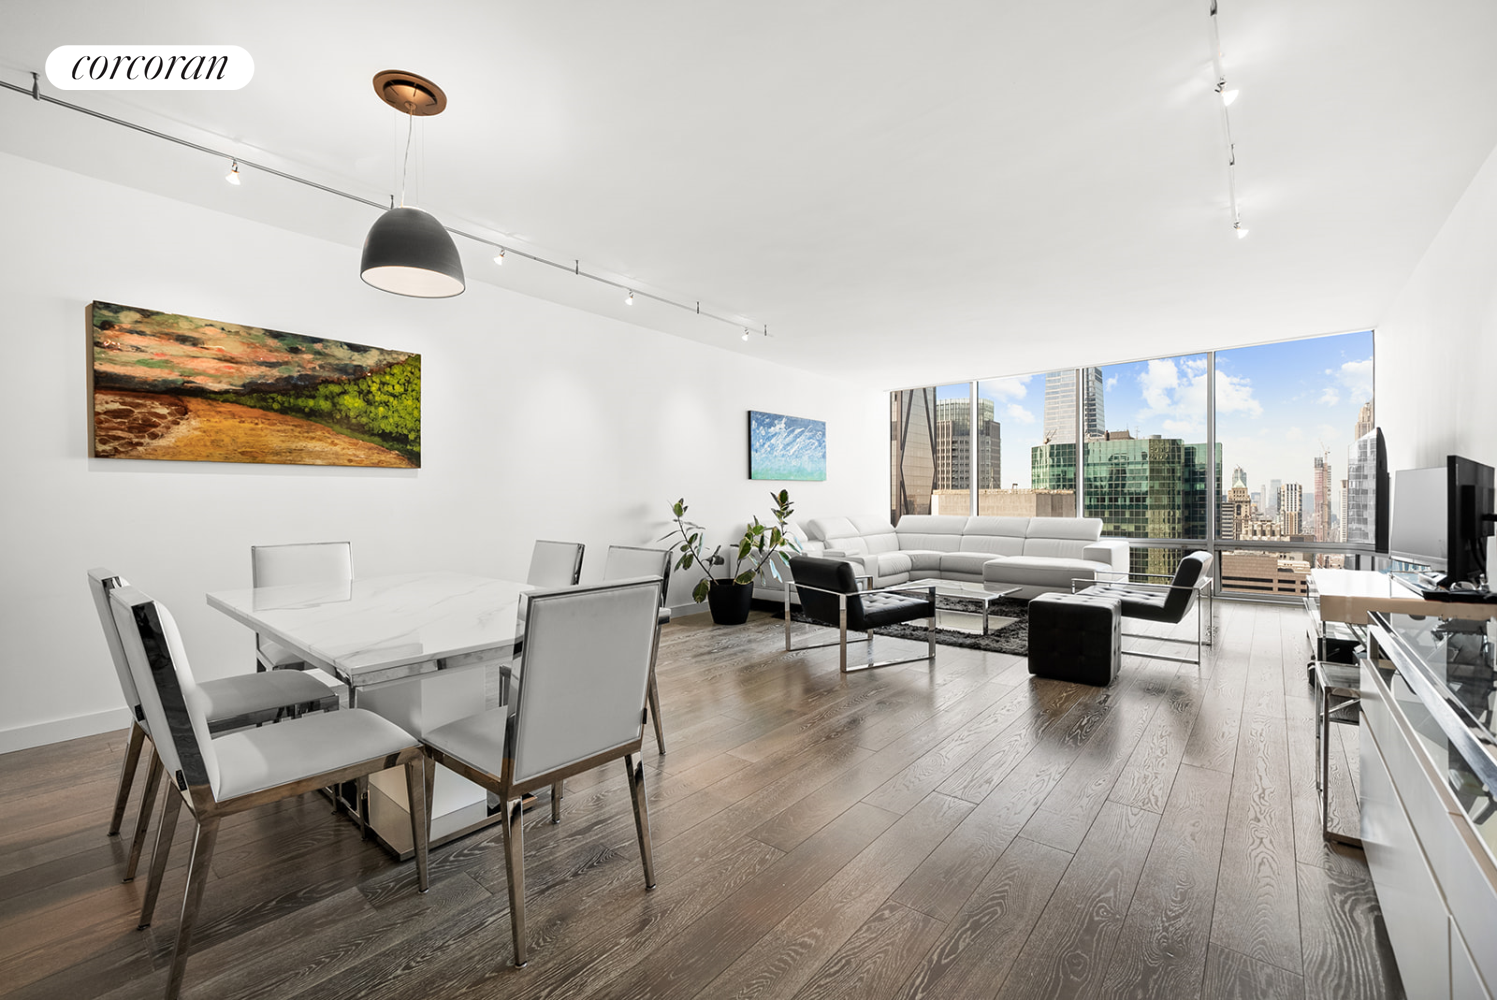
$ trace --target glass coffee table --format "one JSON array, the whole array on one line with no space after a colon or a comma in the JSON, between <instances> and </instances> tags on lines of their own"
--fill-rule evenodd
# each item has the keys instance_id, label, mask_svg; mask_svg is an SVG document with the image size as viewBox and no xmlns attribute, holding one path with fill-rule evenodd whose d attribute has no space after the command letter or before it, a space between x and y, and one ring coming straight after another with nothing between
<instances>
[{"instance_id":1,"label":"glass coffee table","mask_svg":"<svg viewBox=\"0 0 1497 1000\"><path fill-rule=\"evenodd\" d=\"M1016 586L990 590L982 583L924 578L885 588L890 590L921 589L933 587L937 597L959 598L980 602L980 612L937 607L937 626L978 635L989 635L990 610L993 602L1016 592L1022 588Z\"/></svg>"}]
</instances>

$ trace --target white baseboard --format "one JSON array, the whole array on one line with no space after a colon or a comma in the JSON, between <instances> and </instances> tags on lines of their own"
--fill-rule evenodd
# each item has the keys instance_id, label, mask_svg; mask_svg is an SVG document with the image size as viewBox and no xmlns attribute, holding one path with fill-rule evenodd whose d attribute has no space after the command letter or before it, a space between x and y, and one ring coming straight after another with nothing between
<instances>
[{"instance_id":1,"label":"white baseboard","mask_svg":"<svg viewBox=\"0 0 1497 1000\"><path fill-rule=\"evenodd\" d=\"M125 729L130 725L130 714L126 707L0 731L0 754Z\"/></svg>"},{"instance_id":2,"label":"white baseboard","mask_svg":"<svg viewBox=\"0 0 1497 1000\"><path fill-rule=\"evenodd\" d=\"M708 605L705 601L701 603L691 602L677 606L671 606L672 619L691 615L706 613L709 609Z\"/></svg>"}]
</instances>

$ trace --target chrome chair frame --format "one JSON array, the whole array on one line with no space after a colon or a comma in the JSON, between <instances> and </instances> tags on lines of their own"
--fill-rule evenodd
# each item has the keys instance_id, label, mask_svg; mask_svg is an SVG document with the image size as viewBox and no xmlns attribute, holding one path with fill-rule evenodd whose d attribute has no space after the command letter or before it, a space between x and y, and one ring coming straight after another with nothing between
<instances>
[{"instance_id":1,"label":"chrome chair frame","mask_svg":"<svg viewBox=\"0 0 1497 1000\"><path fill-rule=\"evenodd\" d=\"M872 646L874 637L872 632L865 633L865 640L869 645L869 663L848 666L847 653L847 598L856 595L820 588L786 579L783 600L786 651L799 651L839 646L839 671L844 674L890 666L927 661L934 667L936 653L935 630L936 618L934 614L927 618L927 654L923 656L874 662ZM793 590L809 590L838 597L839 637L837 641L794 646L792 642L791 598ZM936 587L918 588L897 585L892 587L880 588L880 592L928 595L934 608ZM871 574L855 574L856 579L871 579ZM816 627L833 627L811 623ZM866 594L875 591L859 591Z\"/></svg>"},{"instance_id":2,"label":"chrome chair frame","mask_svg":"<svg viewBox=\"0 0 1497 1000\"><path fill-rule=\"evenodd\" d=\"M1364 846L1361 837L1333 831L1330 827L1329 792L1331 751L1330 736L1332 722L1350 725L1359 725L1361 710L1360 666L1313 660L1314 678L1317 688L1317 758L1316 781L1318 794L1317 801L1320 816L1322 837L1325 842L1360 848Z\"/></svg>"},{"instance_id":3,"label":"chrome chair frame","mask_svg":"<svg viewBox=\"0 0 1497 1000\"><path fill-rule=\"evenodd\" d=\"M182 909L168 977L166 1000L175 1000L180 991L193 932L199 913L220 823L224 818L256 807L397 766L405 766L420 893L428 890L427 835L429 824L426 769L427 760L418 741L402 751L360 761L275 786L221 800L215 797L156 602L128 586L114 591L112 603L130 615L138 631L146 663L175 743L180 737L179 770L164 804L138 929L149 927L168 862L177 819L185 803L196 824Z\"/></svg>"},{"instance_id":4,"label":"chrome chair frame","mask_svg":"<svg viewBox=\"0 0 1497 1000\"><path fill-rule=\"evenodd\" d=\"M655 638L655 644L651 652L650 671L647 692L647 714L653 725L658 753L663 755L666 751L659 701L656 672L661 626L671 620L671 612L667 602L672 558L671 550L637 546L610 545L607 550L611 552L616 549L657 554L662 557L664 567L661 576L661 610ZM553 799L553 823L558 819L555 813L559 793ZM604 582L609 581L605 561Z\"/></svg>"},{"instance_id":5,"label":"chrome chair frame","mask_svg":"<svg viewBox=\"0 0 1497 1000\"><path fill-rule=\"evenodd\" d=\"M538 545L550 545L575 547L574 562L569 585L575 586L579 583L585 552L585 543L577 542L568 542L546 539L537 539L533 545L532 556L532 564L534 560L534 547ZM546 582L537 583L530 579L531 571L527 570L526 582L536 586L547 587L565 585Z\"/></svg>"},{"instance_id":6,"label":"chrome chair frame","mask_svg":"<svg viewBox=\"0 0 1497 1000\"><path fill-rule=\"evenodd\" d=\"M639 735L612 748L519 780L515 776L516 751L520 728L526 670L522 670L519 684L521 705L517 713L507 715L511 723L505 728L503 756L499 775L471 764L429 743L423 743L424 751L433 762L450 769L500 797L506 814L502 822L515 966L523 967L529 962L526 932L522 817L525 797L549 785L553 790L553 823L559 818L559 787L564 780L622 757L626 769L647 891L656 887L642 760L642 749L645 708L641 705ZM528 603L532 609L537 603L569 597L568 589L559 589L533 594ZM644 581L639 578L590 586L589 591L637 586ZM525 629L528 636L532 620L527 614ZM533 643L525 642L525 649L534 649Z\"/></svg>"},{"instance_id":7,"label":"chrome chair frame","mask_svg":"<svg viewBox=\"0 0 1497 1000\"><path fill-rule=\"evenodd\" d=\"M1072 594L1089 589L1104 593L1109 589L1128 590L1144 590L1159 593L1167 593L1177 589L1198 591L1195 602L1197 634L1193 640L1142 633L1122 632L1121 636L1185 645L1193 645L1197 651L1194 659L1158 653L1147 653L1126 649L1122 650L1124 655L1200 666L1203 661L1203 648L1213 647L1214 613L1213 576L1204 575L1188 588L1178 588L1170 584L1121 581L1101 581L1085 578L1072 578ZM1170 574L1130 574L1157 578L1174 579ZM1178 621L1160 624L1178 624Z\"/></svg>"},{"instance_id":8,"label":"chrome chair frame","mask_svg":"<svg viewBox=\"0 0 1497 1000\"><path fill-rule=\"evenodd\" d=\"M119 835L146 741L151 738L144 725L144 713L138 697L127 706L131 713L131 724L107 836ZM134 881L142 854L163 771L162 764L153 744L123 881ZM332 711L338 708L337 694L329 693L319 700L288 704L272 711L228 718L208 720L210 731L219 732L289 716L295 718L310 710ZM111 570L97 568L90 571L91 582L101 586L106 603L113 590L130 585L123 577ZM113 620L103 621L101 611L101 625L106 631L106 644L110 645L111 657L124 655L122 649L117 652L110 640L109 630L114 630L113 640L118 643L118 632ZM115 669L128 672L128 667L119 662ZM122 690L129 702L130 692Z\"/></svg>"}]
</instances>

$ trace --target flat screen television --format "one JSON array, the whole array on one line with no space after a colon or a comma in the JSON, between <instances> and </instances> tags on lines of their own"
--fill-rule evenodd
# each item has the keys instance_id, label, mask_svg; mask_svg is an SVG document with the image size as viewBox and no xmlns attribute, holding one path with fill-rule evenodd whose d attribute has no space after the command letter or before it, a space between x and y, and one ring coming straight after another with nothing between
<instances>
[{"instance_id":1,"label":"flat screen television","mask_svg":"<svg viewBox=\"0 0 1497 1000\"><path fill-rule=\"evenodd\" d=\"M1457 456L1448 456L1447 501L1448 575L1457 580L1475 581L1480 574L1486 573L1486 540L1493 532L1494 494L1494 469L1490 466Z\"/></svg>"},{"instance_id":2,"label":"flat screen television","mask_svg":"<svg viewBox=\"0 0 1497 1000\"><path fill-rule=\"evenodd\" d=\"M1473 581L1485 571L1485 539L1493 534L1494 494L1494 468L1453 454L1444 467L1397 471L1395 478L1388 553L1395 559L1425 565L1455 581Z\"/></svg>"}]
</instances>

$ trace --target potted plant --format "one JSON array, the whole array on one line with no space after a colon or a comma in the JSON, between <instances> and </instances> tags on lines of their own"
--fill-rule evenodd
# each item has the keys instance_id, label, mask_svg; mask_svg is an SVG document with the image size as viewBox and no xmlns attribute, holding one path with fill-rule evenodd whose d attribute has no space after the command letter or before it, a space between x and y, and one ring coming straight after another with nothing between
<instances>
[{"instance_id":1,"label":"potted plant","mask_svg":"<svg viewBox=\"0 0 1497 1000\"><path fill-rule=\"evenodd\" d=\"M676 547L680 554L675 565L681 571L698 565L706 575L693 589L693 598L698 603L707 600L714 623L732 625L745 623L749 612L754 580L765 567L778 580L782 579L774 557L786 558L782 550L800 551L799 545L784 529L793 509L787 489L771 493L773 524L762 524L756 515L746 527L742 537L730 551L732 570L728 570L729 558L721 554L723 546L719 545L709 554L704 554L705 537L702 525L686 520L688 507L682 498L670 507L676 528L661 539L679 540ZM724 566L723 576L716 575L716 566Z\"/></svg>"}]
</instances>

